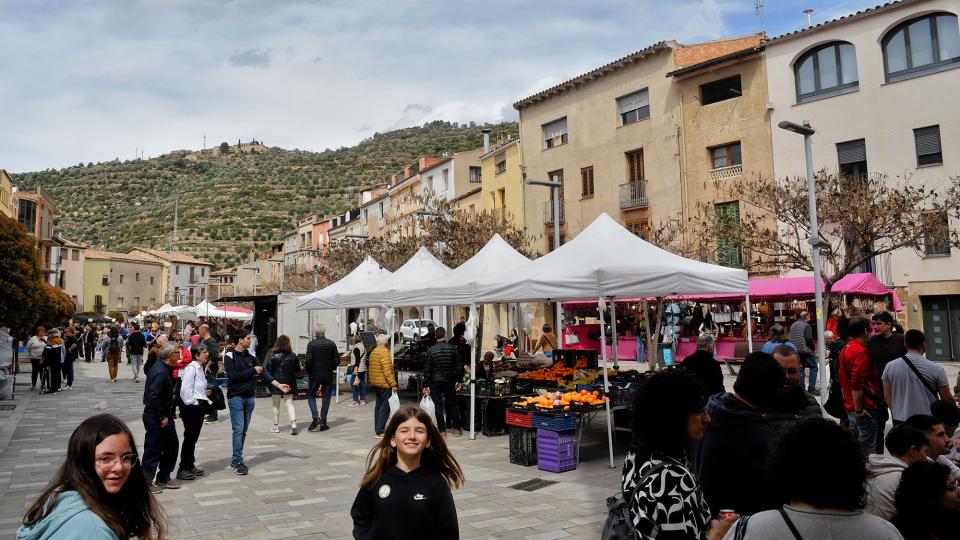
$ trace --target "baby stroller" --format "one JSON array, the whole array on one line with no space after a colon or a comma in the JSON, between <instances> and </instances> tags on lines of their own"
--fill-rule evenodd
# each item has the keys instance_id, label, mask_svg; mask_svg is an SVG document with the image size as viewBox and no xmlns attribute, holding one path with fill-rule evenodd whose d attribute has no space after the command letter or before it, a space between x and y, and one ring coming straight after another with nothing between
<instances>
[{"instance_id":1,"label":"baby stroller","mask_svg":"<svg viewBox=\"0 0 960 540\"><path fill-rule=\"evenodd\" d=\"M49 366L41 360L39 376L40 380L40 383L38 387L39 394L43 394L48 392L50 388L51 375Z\"/></svg>"}]
</instances>

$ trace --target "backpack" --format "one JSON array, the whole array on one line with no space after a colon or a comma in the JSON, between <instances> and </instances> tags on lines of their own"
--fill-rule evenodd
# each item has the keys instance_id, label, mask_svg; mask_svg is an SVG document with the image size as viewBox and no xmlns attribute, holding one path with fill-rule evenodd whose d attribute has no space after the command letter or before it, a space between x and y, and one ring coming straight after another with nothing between
<instances>
[{"instance_id":1,"label":"backpack","mask_svg":"<svg viewBox=\"0 0 960 540\"><path fill-rule=\"evenodd\" d=\"M108 352L112 354L119 354L120 352L119 338L110 338L108 345Z\"/></svg>"},{"instance_id":2,"label":"backpack","mask_svg":"<svg viewBox=\"0 0 960 540\"><path fill-rule=\"evenodd\" d=\"M629 518L628 511L628 503L622 491L606 499L608 515L604 523L601 535L601 540L621 540L634 539L635 535L633 525ZM643 484L647 479L660 471L667 465L667 461L662 461L649 469L636 483L637 488Z\"/></svg>"}]
</instances>

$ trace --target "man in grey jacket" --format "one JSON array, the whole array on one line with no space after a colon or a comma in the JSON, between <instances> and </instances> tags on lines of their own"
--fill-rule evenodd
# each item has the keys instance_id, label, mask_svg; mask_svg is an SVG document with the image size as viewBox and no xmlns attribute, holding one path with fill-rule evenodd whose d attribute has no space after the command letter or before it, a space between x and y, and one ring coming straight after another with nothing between
<instances>
[{"instance_id":1,"label":"man in grey jacket","mask_svg":"<svg viewBox=\"0 0 960 540\"><path fill-rule=\"evenodd\" d=\"M817 381L818 368L814 350L813 330L810 321L810 315L808 311L803 311L799 314L799 318L791 326L789 332L790 341L795 345L800 357L801 369L801 387L803 380L803 371L809 368L809 378L807 387L807 391L814 395L819 395L816 385Z\"/></svg>"}]
</instances>

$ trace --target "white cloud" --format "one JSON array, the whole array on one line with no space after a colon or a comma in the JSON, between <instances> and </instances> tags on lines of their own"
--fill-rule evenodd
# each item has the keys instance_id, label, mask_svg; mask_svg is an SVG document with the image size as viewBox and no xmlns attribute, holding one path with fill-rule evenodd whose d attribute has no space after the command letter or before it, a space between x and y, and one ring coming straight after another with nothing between
<instances>
[{"instance_id":1,"label":"white cloud","mask_svg":"<svg viewBox=\"0 0 960 540\"><path fill-rule=\"evenodd\" d=\"M607 0L585 3L572 0L556 0L548 10L541 3L506 0L452 3L433 1L288 2L227 1L105 0L83 3L37 3L22 1L0 3L0 35L4 36L0 65L4 65L4 84L0 85L0 108L6 129L0 131L0 167L15 171L60 167L88 161L132 158L138 146L149 156L180 148L199 148L204 134L209 147L224 141L255 138L271 145L318 150L352 144L371 133L440 119L460 122L516 120L512 102L660 40L673 39L689 42L724 35L725 0Z\"/></svg>"}]
</instances>

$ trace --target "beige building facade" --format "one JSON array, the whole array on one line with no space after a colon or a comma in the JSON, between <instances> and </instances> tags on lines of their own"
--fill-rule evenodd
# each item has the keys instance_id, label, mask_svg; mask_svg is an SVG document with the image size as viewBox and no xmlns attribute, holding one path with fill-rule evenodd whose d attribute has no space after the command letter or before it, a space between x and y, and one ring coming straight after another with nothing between
<instances>
[{"instance_id":1,"label":"beige building facade","mask_svg":"<svg viewBox=\"0 0 960 540\"><path fill-rule=\"evenodd\" d=\"M9 218L16 219L16 209L13 202L13 187L12 180L8 173L3 169L0 169L0 214Z\"/></svg>"},{"instance_id":2,"label":"beige building facade","mask_svg":"<svg viewBox=\"0 0 960 540\"><path fill-rule=\"evenodd\" d=\"M524 190L520 144L520 139L504 139L491 147L480 156L482 180L482 190L481 197L482 209L499 213L503 219L511 219L518 228L523 229L526 225L526 214L524 210Z\"/></svg>"},{"instance_id":3,"label":"beige building facade","mask_svg":"<svg viewBox=\"0 0 960 540\"><path fill-rule=\"evenodd\" d=\"M116 310L133 316L143 311L157 308L165 303L162 284L163 265L142 253L120 253L90 249L86 249L84 261L84 311L105 313Z\"/></svg>"},{"instance_id":4,"label":"beige building facade","mask_svg":"<svg viewBox=\"0 0 960 540\"><path fill-rule=\"evenodd\" d=\"M63 238L60 250L60 278L59 285L75 304L77 313L83 312L86 308L83 304L84 268L87 246Z\"/></svg>"}]
</instances>

